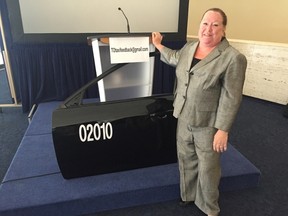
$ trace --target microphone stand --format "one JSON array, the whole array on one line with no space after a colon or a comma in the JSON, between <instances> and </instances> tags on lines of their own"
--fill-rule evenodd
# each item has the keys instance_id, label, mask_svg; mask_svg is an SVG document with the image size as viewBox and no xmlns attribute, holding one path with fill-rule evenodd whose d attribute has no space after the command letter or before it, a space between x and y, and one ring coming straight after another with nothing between
<instances>
[{"instance_id":1,"label":"microphone stand","mask_svg":"<svg viewBox=\"0 0 288 216\"><path fill-rule=\"evenodd\" d=\"M130 33L130 28L129 21L123 10L119 7L118 6L118 10L120 10L124 16L126 20L127 24L127 29L129 35Z\"/></svg>"}]
</instances>

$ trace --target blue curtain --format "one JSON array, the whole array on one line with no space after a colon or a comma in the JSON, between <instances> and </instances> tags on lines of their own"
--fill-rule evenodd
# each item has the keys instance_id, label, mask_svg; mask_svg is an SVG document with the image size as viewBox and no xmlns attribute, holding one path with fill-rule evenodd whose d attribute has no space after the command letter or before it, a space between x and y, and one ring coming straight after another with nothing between
<instances>
[{"instance_id":1,"label":"blue curtain","mask_svg":"<svg viewBox=\"0 0 288 216\"><path fill-rule=\"evenodd\" d=\"M93 57L92 48L86 44L26 44L24 45L14 44L13 48L10 50L13 62L13 70L18 71L18 82L23 110L25 112L31 108L33 104L37 104L41 102L57 100L63 100L95 77L95 71ZM87 90L87 97L98 97L97 86L95 88Z\"/></svg>"},{"instance_id":2,"label":"blue curtain","mask_svg":"<svg viewBox=\"0 0 288 216\"><path fill-rule=\"evenodd\" d=\"M95 77L95 71L92 48L86 44L14 44L12 49L10 50L13 63L13 71L17 71L18 90L21 88L20 95L23 111L26 112L30 110L33 105L43 102L57 100L63 100ZM159 60L159 56L156 56L155 61L155 65L153 89L153 94L168 93L172 93L175 79L175 68L174 68L163 63ZM88 90L86 97L98 97L98 89L96 85ZM180 48L184 44L180 42L166 43L166 45L172 48Z\"/></svg>"},{"instance_id":3,"label":"blue curtain","mask_svg":"<svg viewBox=\"0 0 288 216\"><path fill-rule=\"evenodd\" d=\"M86 44L14 44L14 45L10 52L13 60L13 70L17 71L18 77L18 85L20 90L20 96L22 103L23 111L28 112L33 105L43 102L57 100L64 100L75 91L87 83L95 77L95 71L92 48ZM171 93L173 89L176 69L163 63L159 60L159 56L156 56L155 61L155 65L153 89L153 94L167 93ZM86 97L98 97L98 89L96 85L95 87L88 90ZM165 45L177 49L183 46L183 42L173 42L167 44Z\"/></svg>"}]
</instances>

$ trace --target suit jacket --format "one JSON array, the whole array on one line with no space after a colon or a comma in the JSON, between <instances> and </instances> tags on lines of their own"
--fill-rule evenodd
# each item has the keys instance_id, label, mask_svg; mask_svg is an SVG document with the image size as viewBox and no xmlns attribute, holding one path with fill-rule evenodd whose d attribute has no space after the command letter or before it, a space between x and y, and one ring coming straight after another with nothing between
<instances>
[{"instance_id":1,"label":"suit jacket","mask_svg":"<svg viewBox=\"0 0 288 216\"><path fill-rule=\"evenodd\" d=\"M161 60L168 64L176 67L176 84L174 104L174 116L186 122L192 126L199 127L214 127L228 132L234 121L242 99L242 93L247 63L246 57L230 45L225 37L216 48L212 52L193 67L191 69L191 64L199 41L195 42L188 42L181 50L172 50L166 47L161 50Z\"/></svg>"}]
</instances>

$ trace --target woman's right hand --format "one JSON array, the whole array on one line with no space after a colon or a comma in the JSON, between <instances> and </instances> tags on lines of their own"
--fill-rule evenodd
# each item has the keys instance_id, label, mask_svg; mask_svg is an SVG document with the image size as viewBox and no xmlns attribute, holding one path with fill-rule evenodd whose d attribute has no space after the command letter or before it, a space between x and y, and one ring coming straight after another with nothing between
<instances>
[{"instance_id":1,"label":"woman's right hand","mask_svg":"<svg viewBox=\"0 0 288 216\"><path fill-rule=\"evenodd\" d=\"M162 37L161 33L157 32L152 32L152 42L155 47L159 50L161 50L163 47L164 46L160 43L162 43L163 35Z\"/></svg>"}]
</instances>

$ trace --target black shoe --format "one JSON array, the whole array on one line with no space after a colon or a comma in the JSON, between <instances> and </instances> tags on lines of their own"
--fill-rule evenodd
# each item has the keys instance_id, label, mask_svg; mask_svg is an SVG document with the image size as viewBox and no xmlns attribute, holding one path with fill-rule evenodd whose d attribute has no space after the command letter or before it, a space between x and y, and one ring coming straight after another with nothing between
<instances>
[{"instance_id":1,"label":"black shoe","mask_svg":"<svg viewBox=\"0 0 288 216\"><path fill-rule=\"evenodd\" d=\"M189 206L194 204L194 201L184 201L181 199L180 198L179 205L183 207Z\"/></svg>"}]
</instances>

